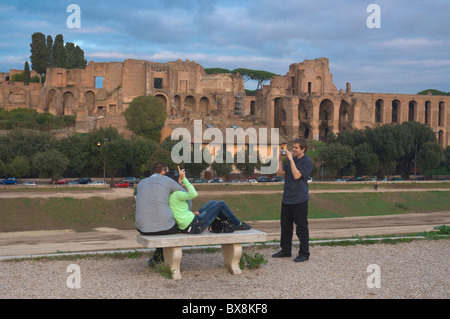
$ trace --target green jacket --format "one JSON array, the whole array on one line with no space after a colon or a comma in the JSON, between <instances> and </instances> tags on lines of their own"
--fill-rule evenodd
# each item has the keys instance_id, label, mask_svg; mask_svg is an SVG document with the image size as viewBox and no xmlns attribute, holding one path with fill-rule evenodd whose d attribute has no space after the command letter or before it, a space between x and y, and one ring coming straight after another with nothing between
<instances>
[{"instance_id":1,"label":"green jacket","mask_svg":"<svg viewBox=\"0 0 450 319\"><path fill-rule=\"evenodd\" d=\"M181 191L176 191L171 194L169 198L169 205L172 212L175 220L179 228L182 230L186 229L191 223L195 216L189 209L189 206L186 200L190 200L198 196L198 194L195 189L193 185L185 177L182 181L185 186L186 186L187 192Z\"/></svg>"}]
</instances>

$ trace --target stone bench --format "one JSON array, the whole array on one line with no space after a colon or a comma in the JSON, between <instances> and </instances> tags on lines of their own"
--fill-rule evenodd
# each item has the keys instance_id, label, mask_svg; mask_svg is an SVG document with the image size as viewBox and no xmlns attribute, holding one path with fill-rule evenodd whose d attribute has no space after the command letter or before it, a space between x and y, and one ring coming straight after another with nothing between
<instances>
[{"instance_id":1,"label":"stone bench","mask_svg":"<svg viewBox=\"0 0 450 319\"><path fill-rule=\"evenodd\" d=\"M244 231L236 231L232 233L212 233L207 230L199 234L187 234L181 233L170 235L146 236L139 234L137 236L137 242L147 248L163 248L164 260L167 265L173 270L173 279L177 280L181 278L180 266L182 255L182 247L209 245L221 245L224 259L224 266L233 274L239 274L242 272L239 266L239 262L242 255L242 243L266 242L267 238L267 233L251 229Z\"/></svg>"}]
</instances>

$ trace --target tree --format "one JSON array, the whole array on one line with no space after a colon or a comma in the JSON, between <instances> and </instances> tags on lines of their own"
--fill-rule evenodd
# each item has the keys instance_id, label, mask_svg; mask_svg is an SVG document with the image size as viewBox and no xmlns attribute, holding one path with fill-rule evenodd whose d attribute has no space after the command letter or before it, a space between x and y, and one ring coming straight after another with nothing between
<instances>
[{"instance_id":1,"label":"tree","mask_svg":"<svg viewBox=\"0 0 450 319\"><path fill-rule=\"evenodd\" d=\"M257 82L257 86L256 90L261 89L263 84L271 79L271 77L278 75L267 71L257 70L248 69L242 68L237 68L232 71L233 74L239 74L243 76L244 83L251 79Z\"/></svg>"},{"instance_id":2,"label":"tree","mask_svg":"<svg viewBox=\"0 0 450 319\"><path fill-rule=\"evenodd\" d=\"M124 113L124 116L127 123L127 128L139 136L159 142L160 136L160 132L164 125L167 116L164 105L158 98L151 96L139 96L134 99Z\"/></svg>"},{"instance_id":3,"label":"tree","mask_svg":"<svg viewBox=\"0 0 450 319\"><path fill-rule=\"evenodd\" d=\"M127 140L130 150L127 159L127 169L131 172L133 176L137 176L141 175L141 171L142 165L148 161L151 157L158 147L158 145L155 141L132 137L134 138Z\"/></svg>"},{"instance_id":4,"label":"tree","mask_svg":"<svg viewBox=\"0 0 450 319\"><path fill-rule=\"evenodd\" d=\"M400 125L408 129L410 135L412 139L412 143L410 149L405 151L405 155L401 157L398 161L398 170L402 173L402 177L409 178L410 173L414 167L414 160L416 160L416 156L421 149L424 144L428 142L436 142L436 137L432 129L428 126L424 124L416 122L404 122Z\"/></svg>"},{"instance_id":5,"label":"tree","mask_svg":"<svg viewBox=\"0 0 450 319\"><path fill-rule=\"evenodd\" d=\"M66 169L69 163L69 159L63 155L55 149L52 149L47 151L38 153L32 158L32 162L33 166L39 173L39 178L50 178L52 181L61 178L62 174Z\"/></svg>"},{"instance_id":6,"label":"tree","mask_svg":"<svg viewBox=\"0 0 450 319\"><path fill-rule=\"evenodd\" d=\"M205 151L205 147L201 147L202 161L199 163L195 163L195 150L191 151L191 156L190 163L186 163L182 162L180 166L181 167L185 168L188 175L188 176L198 178L200 177L202 172L210 166L210 160L208 157L208 162L206 161L205 156L206 155L211 154L207 151ZM194 147L200 147L195 144L194 143ZM196 149L199 150L199 148Z\"/></svg>"},{"instance_id":7,"label":"tree","mask_svg":"<svg viewBox=\"0 0 450 319\"><path fill-rule=\"evenodd\" d=\"M234 159L235 165L236 167L241 173L246 178L248 178L254 174L255 169L260 169L261 167L261 163L259 153L257 150L256 155L256 159L252 158L250 158L250 153L248 148L246 149L242 149L238 152L236 152ZM245 160L239 160L242 159L242 155L244 159Z\"/></svg>"},{"instance_id":8,"label":"tree","mask_svg":"<svg viewBox=\"0 0 450 319\"><path fill-rule=\"evenodd\" d=\"M9 175L14 176L20 179L21 178L26 176L29 175L30 171L30 162L26 157L22 156L18 156L13 159L13 161L8 165L8 169Z\"/></svg>"},{"instance_id":9,"label":"tree","mask_svg":"<svg viewBox=\"0 0 450 319\"><path fill-rule=\"evenodd\" d=\"M105 167L107 175L111 177L111 181L113 180L119 170L126 168L129 155L130 155L130 148L127 140L121 136L119 138L109 142L105 144L101 151L103 154L105 162Z\"/></svg>"},{"instance_id":10,"label":"tree","mask_svg":"<svg viewBox=\"0 0 450 319\"><path fill-rule=\"evenodd\" d=\"M356 176L371 175L377 172L378 168L378 157L373 151L371 146L367 142L357 146L354 150L354 159L353 164L354 162Z\"/></svg>"},{"instance_id":11,"label":"tree","mask_svg":"<svg viewBox=\"0 0 450 319\"><path fill-rule=\"evenodd\" d=\"M30 70L28 62L26 60L24 68L24 77L23 79L24 85L29 85L30 81Z\"/></svg>"},{"instance_id":12,"label":"tree","mask_svg":"<svg viewBox=\"0 0 450 319\"><path fill-rule=\"evenodd\" d=\"M424 174L428 170L436 168L439 166L444 156L444 152L441 146L436 142L426 142L418 153L418 164Z\"/></svg>"},{"instance_id":13,"label":"tree","mask_svg":"<svg viewBox=\"0 0 450 319\"><path fill-rule=\"evenodd\" d=\"M31 50L31 54L30 58L33 70L42 75L46 73L46 70L49 63L49 52L46 45L45 39L45 35L39 32L32 34L32 43L30 44Z\"/></svg>"},{"instance_id":14,"label":"tree","mask_svg":"<svg viewBox=\"0 0 450 319\"><path fill-rule=\"evenodd\" d=\"M55 40L53 44L52 57L51 56L52 65L53 67L57 67L62 68L66 67L66 51L65 49L63 35L59 34L55 37Z\"/></svg>"},{"instance_id":15,"label":"tree","mask_svg":"<svg viewBox=\"0 0 450 319\"><path fill-rule=\"evenodd\" d=\"M84 52L79 46L75 46L75 68L79 68L83 69L86 67L87 63L86 59L84 57Z\"/></svg>"},{"instance_id":16,"label":"tree","mask_svg":"<svg viewBox=\"0 0 450 319\"><path fill-rule=\"evenodd\" d=\"M70 159L70 161L65 172L63 172L64 176L71 177L81 176L84 170L88 166L89 160L89 148L87 144L85 136L81 134L75 134L61 139L56 142L56 148L61 154Z\"/></svg>"},{"instance_id":17,"label":"tree","mask_svg":"<svg viewBox=\"0 0 450 319\"><path fill-rule=\"evenodd\" d=\"M215 161L212 164L212 168L216 173L219 176L227 176L232 170L232 163L226 163L227 153L231 153L229 152L222 149L216 153ZM222 158L222 163L218 163L217 160L218 158ZM231 154L227 155L231 158Z\"/></svg>"},{"instance_id":18,"label":"tree","mask_svg":"<svg viewBox=\"0 0 450 319\"><path fill-rule=\"evenodd\" d=\"M348 146L337 143L333 143L326 146L320 150L320 156L322 160L326 163L326 166L331 177L333 179L338 175L339 171L347 165L352 162L354 155L352 148Z\"/></svg>"},{"instance_id":19,"label":"tree","mask_svg":"<svg viewBox=\"0 0 450 319\"><path fill-rule=\"evenodd\" d=\"M75 47L74 43L70 42L67 42L65 45L66 56L65 67L69 69L73 69L77 67L77 63L75 51Z\"/></svg>"},{"instance_id":20,"label":"tree","mask_svg":"<svg viewBox=\"0 0 450 319\"><path fill-rule=\"evenodd\" d=\"M230 70L222 68L204 68L204 70L206 73L207 74L222 74L233 73Z\"/></svg>"},{"instance_id":21,"label":"tree","mask_svg":"<svg viewBox=\"0 0 450 319\"><path fill-rule=\"evenodd\" d=\"M47 67L51 67L53 65L52 61L53 55L53 39L51 35L48 35L47 37L46 46L48 53L48 62Z\"/></svg>"},{"instance_id":22,"label":"tree","mask_svg":"<svg viewBox=\"0 0 450 319\"><path fill-rule=\"evenodd\" d=\"M413 139L408 128L397 124L386 124L369 131L368 132L368 143L372 146L373 150L377 155L379 159L379 164L378 177L382 177L385 175L393 175L397 166L399 160L409 152L413 146Z\"/></svg>"}]
</instances>

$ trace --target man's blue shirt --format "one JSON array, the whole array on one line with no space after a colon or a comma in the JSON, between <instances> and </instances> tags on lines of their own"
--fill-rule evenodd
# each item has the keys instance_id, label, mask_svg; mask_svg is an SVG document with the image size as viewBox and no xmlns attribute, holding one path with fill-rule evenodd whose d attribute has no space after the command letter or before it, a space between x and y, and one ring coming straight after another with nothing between
<instances>
[{"instance_id":1,"label":"man's blue shirt","mask_svg":"<svg viewBox=\"0 0 450 319\"><path fill-rule=\"evenodd\" d=\"M310 176L312 172L313 165L311 160L306 154L300 158L294 158L295 165L301 174L302 176L295 181L291 169L291 163L289 162L282 167L286 174L284 186L284 190L282 204L296 204L304 202L309 200L309 190L307 181Z\"/></svg>"}]
</instances>

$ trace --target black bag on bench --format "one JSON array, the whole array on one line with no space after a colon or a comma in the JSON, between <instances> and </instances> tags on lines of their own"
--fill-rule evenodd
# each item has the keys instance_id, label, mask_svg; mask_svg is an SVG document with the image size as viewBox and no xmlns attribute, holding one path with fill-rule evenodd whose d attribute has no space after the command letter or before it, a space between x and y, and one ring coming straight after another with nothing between
<instances>
[{"instance_id":1,"label":"black bag on bench","mask_svg":"<svg viewBox=\"0 0 450 319\"><path fill-rule=\"evenodd\" d=\"M232 228L230 223L228 219L226 220L222 220L218 218L217 217L209 227L209 231L213 233L230 233L234 232L233 228Z\"/></svg>"}]
</instances>

